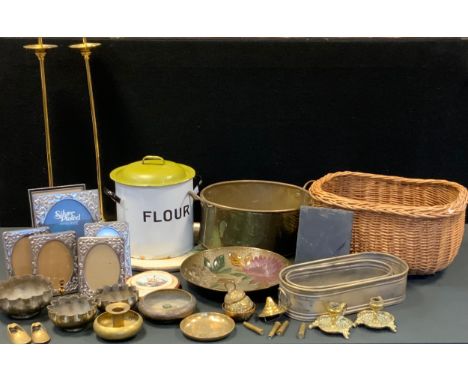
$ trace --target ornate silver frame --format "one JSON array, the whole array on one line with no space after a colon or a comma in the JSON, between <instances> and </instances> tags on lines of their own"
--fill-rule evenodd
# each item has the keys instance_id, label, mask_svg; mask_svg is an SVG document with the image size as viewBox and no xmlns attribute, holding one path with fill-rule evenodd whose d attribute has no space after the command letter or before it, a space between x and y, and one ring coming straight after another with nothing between
<instances>
[{"instance_id":1,"label":"ornate silver frame","mask_svg":"<svg viewBox=\"0 0 468 382\"><path fill-rule=\"evenodd\" d=\"M120 236L124 241L125 259L124 258L125 270L125 280L129 278L134 274L132 274L131 257L130 246L129 227L127 222L121 221L104 222L100 222L90 223L85 223L84 227L85 237L97 237L98 232L103 228L108 227L112 228L117 231Z\"/></svg>"},{"instance_id":2,"label":"ornate silver frame","mask_svg":"<svg viewBox=\"0 0 468 382\"><path fill-rule=\"evenodd\" d=\"M42 234L49 233L49 227L43 225L43 227L23 229L18 230L6 231L3 232L3 240L5 259L6 266L7 272L10 277L15 276L15 273L12 267L11 261L11 257L13 252L14 247L19 240L23 238L38 234Z\"/></svg>"},{"instance_id":3,"label":"ornate silver frame","mask_svg":"<svg viewBox=\"0 0 468 382\"><path fill-rule=\"evenodd\" d=\"M73 257L73 272L71 278L64 286L63 294L76 293L79 285L78 280L78 259L76 249L76 235L75 231L64 231L62 232L30 236L30 240L32 249L33 261L33 274L38 274L38 257L44 245L51 241L56 240L61 242L66 245ZM61 294L60 289L54 289L54 295Z\"/></svg>"},{"instance_id":4,"label":"ornate silver frame","mask_svg":"<svg viewBox=\"0 0 468 382\"><path fill-rule=\"evenodd\" d=\"M86 258L90 251L98 244L105 244L111 247L117 255L120 263L120 271L118 284L122 286L125 282L125 256L124 239L117 237L80 237L78 240L78 257L79 279L79 283L80 293L84 294L87 296L93 296L96 292L91 289L87 283L84 271L84 267L86 260Z\"/></svg>"},{"instance_id":5,"label":"ornate silver frame","mask_svg":"<svg viewBox=\"0 0 468 382\"><path fill-rule=\"evenodd\" d=\"M81 203L85 207L86 207L95 221L101 220L99 205L99 197L98 190L87 190L78 192L64 193L38 194L31 194L33 222L34 227L44 226L44 221L50 209L58 202L65 199L72 199Z\"/></svg>"},{"instance_id":6,"label":"ornate silver frame","mask_svg":"<svg viewBox=\"0 0 468 382\"><path fill-rule=\"evenodd\" d=\"M78 192L86 190L86 185L83 183L79 183L81 184L63 185L64 186L47 187L28 189L29 202L30 206L31 220L31 225L35 226L34 212L33 205L33 197L36 198L40 195L53 194L61 193L64 194L64 193L68 194L74 192Z\"/></svg>"}]
</instances>

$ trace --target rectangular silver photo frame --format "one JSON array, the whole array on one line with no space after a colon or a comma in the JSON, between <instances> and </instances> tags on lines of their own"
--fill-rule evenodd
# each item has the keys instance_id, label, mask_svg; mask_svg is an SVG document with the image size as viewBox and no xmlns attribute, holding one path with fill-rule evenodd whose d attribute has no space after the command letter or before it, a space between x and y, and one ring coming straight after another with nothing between
<instances>
[{"instance_id":1,"label":"rectangular silver photo frame","mask_svg":"<svg viewBox=\"0 0 468 382\"><path fill-rule=\"evenodd\" d=\"M83 182L79 184L66 185L51 187L44 187L40 188L28 189L28 195L30 207L31 219L31 225L36 228L35 222L33 204L33 196L52 194L59 193L69 193L78 192L86 190L86 186Z\"/></svg>"},{"instance_id":2,"label":"rectangular silver photo frame","mask_svg":"<svg viewBox=\"0 0 468 382\"><path fill-rule=\"evenodd\" d=\"M131 256L130 249L130 244L129 227L127 222L121 221L114 221L106 222L100 221L102 222L90 223L86 223L84 226L85 237L112 237L112 231L116 232L124 241L125 262L125 281L132 276Z\"/></svg>"},{"instance_id":3,"label":"rectangular silver photo frame","mask_svg":"<svg viewBox=\"0 0 468 382\"><path fill-rule=\"evenodd\" d=\"M49 226L51 233L74 230L78 237L84 236L84 224L101 220L99 204L99 195L97 190L87 190L83 191L64 193L57 193L31 194L34 222L34 226Z\"/></svg>"},{"instance_id":4,"label":"rectangular silver photo frame","mask_svg":"<svg viewBox=\"0 0 468 382\"><path fill-rule=\"evenodd\" d=\"M73 293L78 292L79 285L78 278L78 258L76 248L76 233L73 231L66 231L62 232L29 236L31 244L33 259L33 274L38 275L42 275L49 278L54 286L54 295Z\"/></svg>"},{"instance_id":5,"label":"rectangular silver photo frame","mask_svg":"<svg viewBox=\"0 0 468 382\"><path fill-rule=\"evenodd\" d=\"M112 285L117 284L122 286L125 282L125 255L124 240L119 237L80 237L78 240L78 257L79 279L79 288L81 293L87 296L93 296L96 290L107 285ZM104 247L109 255L109 249L113 252L113 256L104 258L103 253Z\"/></svg>"},{"instance_id":6,"label":"rectangular silver photo frame","mask_svg":"<svg viewBox=\"0 0 468 382\"><path fill-rule=\"evenodd\" d=\"M29 273L18 272L14 268L14 262L12 258L16 253L15 248L16 244L22 239L33 235L49 233L50 232L48 227L44 226L44 227L21 229L18 230L4 231L2 235L3 239L4 253L5 257L5 261L7 272L10 277L18 275L28 274ZM32 248L29 254L31 254L31 258L25 261L30 262L31 270L30 274L33 274L33 267Z\"/></svg>"}]
</instances>

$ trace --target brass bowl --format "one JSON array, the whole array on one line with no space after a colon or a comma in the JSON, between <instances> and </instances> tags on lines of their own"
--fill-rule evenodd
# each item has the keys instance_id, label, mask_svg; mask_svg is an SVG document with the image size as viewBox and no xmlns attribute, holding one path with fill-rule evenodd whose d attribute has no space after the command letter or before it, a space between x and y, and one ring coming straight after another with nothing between
<instances>
[{"instance_id":1,"label":"brass bowl","mask_svg":"<svg viewBox=\"0 0 468 382\"><path fill-rule=\"evenodd\" d=\"M139 299L139 294L136 286L122 285L115 284L111 286L106 286L97 290L95 297L99 309L104 310L109 304L119 302L124 302L130 305L131 309L135 306Z\"/></svg>"},{"instance_id":2,"label":"brass bowl","mask_svg":"<svg viewBox=\"0 0 468 382\"><path fill-rule=\"evenodd\" d=\"M70 331L72 332L81 330L90 322L95 318L97 311L97 305L94 300L85 296L72 295L70 296L63 296L53 300L51 304L47 307L49 319L58 327L66 331Z\"/></svg>"},{"instance_id":3,"label":"brass bowl","mask_svg":"<svg viewBox=\"0 0 468 382\"><path fill-rule=\"evenodd\" d=\"M144 316L153 320L164 321L171 321L185 318L194 312L196 305L196 300L194 296L185 290L177 289L165 289L152 292L143 297L138 304L138 310Z\"/></svg>"},{"instance_id":4,"label":"brass bowl","mask_svg":"<svg viewBox=\"0 0 468 382\"><path fill-rule=\"evenodd\" d=\"M99 315L95 320L93 324L93 328L96 334L103 339L112 341L128 339L136 335L141 330L143 323L142 317L137 313L131 310L129 305L125 303L115 303L107 305L106 312Z\"/></svg>"},{"instance_id":5,"label":"brass bowl","mask_svg":"<svg viewBox=\"0 0 468 382\"><path fill-rule=\"evenodd\" d=\"M226 284L229 282L236 284L238 288L246 292L258 291L268 289L279 284L279 274L282 269L289 265L289 261L279 254L266 250L258 248L233 246L210 249L196 253L189 257L182 263L180 273L185 280L194 285L213 291L227 292Z\"/></svg>"},{"instance_id":6,"label":"brass bowl","mask_svg":"<svg viewBox=\"0 0 468 382\"><path fill-rule=\"evenodd\" d=\"M203 312L193 314L183 319L180 324L180 328L185 336L193 340L205 342L212 341L216 341L227 337L235 328L235 323L233 319L224 314L216 312Z\"/></svg>"},{"instance_id":7,"label":"brass bowl","mask_svg":"<svg viewBox=\"0 0 468 382\"><path fill-rule=\"evenodd\" d=\"M49 279L42 276L25 275L23 276L15 276L6 281L0 282L0 309L13 318L20 319L24 319L32 317L36 315L46 306L50 303L53 293L53 288Z\"/></svg>"},{"instance_id":8,"label":"brass bowl","mask_svg":"<svg viewBox=\"0 0 468 382\"><path fill-rule=\"evenodd\" d=\"M241 321L246 321L254 314L256 310L256 306L255 304L249 309L245 311L241 312L229 310L223 302L222 306L224 313L235 320L236 321L240 322Z\"/></svg>"}]
</instances>

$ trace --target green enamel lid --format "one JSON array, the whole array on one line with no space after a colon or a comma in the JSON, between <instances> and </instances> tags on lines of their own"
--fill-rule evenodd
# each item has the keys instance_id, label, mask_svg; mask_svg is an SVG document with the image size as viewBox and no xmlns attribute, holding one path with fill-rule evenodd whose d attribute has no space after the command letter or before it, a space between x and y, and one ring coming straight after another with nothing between
<instances>
[{"instance_id":1,"label":"green enamel lid","mask_svg":"<svg viewBox=\"0 0 468 382\"><path fill-rule=\"evenodd\" d=\"M127 165L116 168L110 174L111 179L118 183L126 185L143 187L160 186L167 186L182 183L194 178L196 172L191 167L181 164L166 160L159 156L147 155L140 161L134 162Z\"/></svg>"}]
</instances>

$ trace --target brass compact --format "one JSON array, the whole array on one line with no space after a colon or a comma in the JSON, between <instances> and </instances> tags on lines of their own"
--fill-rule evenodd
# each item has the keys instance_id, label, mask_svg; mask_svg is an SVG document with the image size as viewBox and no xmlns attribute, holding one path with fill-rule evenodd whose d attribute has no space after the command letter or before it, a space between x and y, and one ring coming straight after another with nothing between
<instances>
[{"instance_id":1,"label":"brass compact","mask_svg":"<svg viewBox=\"0 0 468 382\"><path fill-rule=\"evenodd\" d=\"M232 318L237 321L245 321L249 319L256 310L256 306L250 298L246 294L243 290L237 288L237 286L233 281L227 281L225 286L228 292L224 298L224 302L222 306L224 313Z\"/></svg>"},{"instance_id":2,"label":"brass compact","mask_svg":"<svg viewBox=\"0 0 468 382\"><path fill-rule=\"evenodd\" d=\"M347 318L343 315L347 306L346 303L342 303L330 302L327 307L327 313L318 317L314 322L309 325L309 329L318 328L324 332L334 334L338 333L343 335L347 339L349 340L350 330L353 326L353 322Z\"/></svg>"},{"instance_id":3,"label":"brass compact","mask_svg":"<svg viewBox=\"0 0 468 382\"><path fill-rule=\"evenodd\" d=\"M98 336L106 340L122 340L130 338L136 335L142 327L143 323L142 317L137 313L131 310L129 304L120 302L118 303L114 303L107 305L105 314L104 312L96 318L93 325L93 329Z\"/></svg>"},{"instance_id":4,"label":"brass compact","mask_svg":"<svg viewBox=\"0 0 468 382\"><path fill-rule=\"evenodd\" d=\"M370 299L370 303L369 304L370 308L362 311L358 313L354 326L363 325L373 329L381 329L388 328L395 333L397 331L397 327L395 323L395 317L391 314L382 310L384 305L383 297L379 296Z\"/></svg>"}]
</instances>

